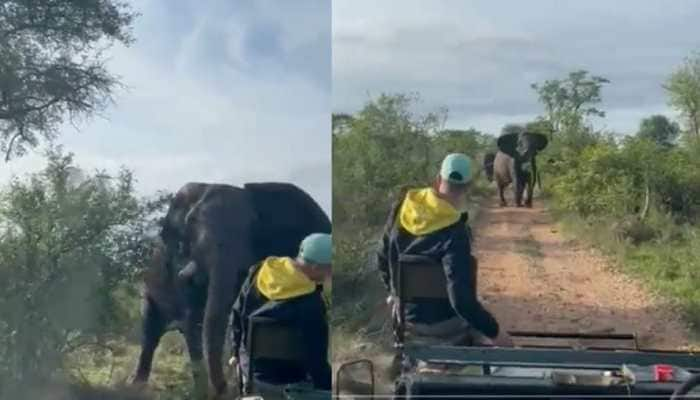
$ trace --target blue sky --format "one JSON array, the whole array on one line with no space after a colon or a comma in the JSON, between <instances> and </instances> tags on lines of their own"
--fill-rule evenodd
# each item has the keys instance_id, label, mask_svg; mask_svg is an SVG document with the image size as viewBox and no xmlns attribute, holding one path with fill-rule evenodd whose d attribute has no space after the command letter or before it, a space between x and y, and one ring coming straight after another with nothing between
<instances>
[{"instance_id":1,"label":"blue sky","mask_svg":"<svg viewBox=\"0 0 700 400\"><path fill-rule=\"evenodd\" d=\"M530 83L565 76L569 71L582 68L606 77L613 82L603 90L603 108L609 115L596 126L626 133L634 132L641 118L654 113L664 113L671 117L677 117L666 105L667 100L661 85L674 68L694 50L700 50L700 1L691 0L657 1L648 0L582 1L536 0L527 1L409 0L333 0L333 111L354 112L371 96L382 93L417 91L423 96L422 110L433 110L440 106L448 106L450 114L447 126L461 128L473 126L496 134L505 123L526 121L541 112Z\"/></svg>"},{"instance_id":2,"label":"blue sky","mask_svg":"<svg viewBox=\"0 0 700 400\"><path fill-rule=\"evenodd\" d=\"M115 47L111 52L109 66L112 72L121 76L128 89L117 92L116 104L105 112L106 119L98 118L79 126L81 131L66 126L58 142L76 154L77 163L86 169L101 168L113 171L122 165L134 170L140 193L147 194L160 189L176 190L189 180L241 184L250 181L282 180L294 182L309 192L330 212L331 206L331 138L330 134L331 90L331 3L324 0L208 0L204 1L140 0L133 7L143 15L135 23L136 43L129 48ZM44 164L36 153L11 162L0 169L0 181L6 182L11 175L37 170Z\"/></svg>"}]
</instances>

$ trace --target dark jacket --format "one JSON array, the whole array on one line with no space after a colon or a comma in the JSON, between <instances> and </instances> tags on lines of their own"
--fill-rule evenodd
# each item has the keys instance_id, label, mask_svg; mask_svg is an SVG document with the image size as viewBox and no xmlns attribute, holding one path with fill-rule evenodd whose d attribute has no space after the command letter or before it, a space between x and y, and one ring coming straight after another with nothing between
<instances>
[{"instance_id":1,"label":"dark jacket","mask_svg":"<svg viewBox=\"0 0 700 400\"><path fill-rule=\"evenodd\" d=\"M264 382L278 385L300 382L311 378L316 389L331 390L331 368L328 361L329 328L326 318L326 307L322 295L322 286L318 285L313 292L282 300L270 300L262 294L256 284L256 277L263 262L252 267L242 286L241 291L233 307L231 326L232 349L242 367L244 374L248 373L249 360L245 350L249 318L254 316L265 317L289 324L300 332L303 338L303 353L307 356L301 363L276 360L256 360L254 378Z\"/></svg>"},{"instance_id":2,"label":"dark jacket","mask_svg":"<svg viewBox=\"0 0 700 400\"><path fill-rule=\"evenodd\" d=\"M476 260L471 253L471 235L467 223L467 213L462 214L459 220L443 228L421 235L415 235L407 231L398 221L402 206L406 197L406 191L403 191L399 200L392 207L374 260L386 289L392 294L396 295L396 272L400 255L420 256L430 258L443 267L446 277L449 300L437 300L406 304L406 318L408 322L431 324L459 316L473 327L490 337L496 337L499 332L499 326L495 318L478 301L476 287Z\"/></svg>"}]
</instances>

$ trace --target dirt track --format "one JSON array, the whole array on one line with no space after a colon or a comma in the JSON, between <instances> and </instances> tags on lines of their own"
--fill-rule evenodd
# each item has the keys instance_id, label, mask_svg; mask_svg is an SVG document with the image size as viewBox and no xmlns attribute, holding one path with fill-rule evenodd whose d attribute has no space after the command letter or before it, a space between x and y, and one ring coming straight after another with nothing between
<instances>
[{"instance_id":1,"label":"dirt track","mask_svg":"<svg viewBox=\"0 0 700 400\"><path fill-rule=\"evenodd\" d=\"M688 331L676 312L648 292L637 282L612 269L606 259L593 250L564 239L557 230L551 218L538 201L533 208L498 207L495 201L485 205L475 227L476 239L476 251L480 266L478 286L481 296L506 329L552 331L637 333L641 348L676 349L688 346Z\"/></svg>"}]
</instances>

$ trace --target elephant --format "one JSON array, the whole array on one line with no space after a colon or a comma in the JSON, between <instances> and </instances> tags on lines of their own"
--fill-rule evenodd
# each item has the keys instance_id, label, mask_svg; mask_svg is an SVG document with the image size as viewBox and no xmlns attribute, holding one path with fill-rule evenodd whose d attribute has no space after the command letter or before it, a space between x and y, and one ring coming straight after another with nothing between
<instances>
[{"instance_id":1,"label":"elephant","mask_svg":"<svg viewBox=\"0 0 700 400\"><path fill-rule=\"evenodd\" d=\"M141 351L133 382L141 385L148 380L155 351L163 334L174 325L184 335L192 365L196 391L201 393L207 390L206 377L218 396L225 393L227 386L222 364L224 341L231 308L249 268L270 255L294 257L303 238L314 232L331 233L331 222L327 215L311 196L293 184L270 182L245 184L242 188L230 185L192 182L185 185L176 193L162 222L160 234L156 240L150 264L145 274ZM206 352L206 370L203 358Z\"/></svg>"},{"instance_id":2,"label":"elephant","mask_svg":"<svg viewBox=\"0 0 700 400\"><path fill-rule=\"evenodd\" d=\"M513 182L514 190L514 199L517 207L523 207L523 192L527 189L525 200L525 207L532 207L532 198L535 181L539 181L539 175L536 164L536 155L548 146L547 135L522 130L517 132L511 132L501 135L497 140L498 150L493 158L488 154L484 160L484 167L488 174L490 168L499 190L501 206L507 205L504 195L504 189ZM492 158L492 167L487 166Z\"/></svg>"}]
</instances>

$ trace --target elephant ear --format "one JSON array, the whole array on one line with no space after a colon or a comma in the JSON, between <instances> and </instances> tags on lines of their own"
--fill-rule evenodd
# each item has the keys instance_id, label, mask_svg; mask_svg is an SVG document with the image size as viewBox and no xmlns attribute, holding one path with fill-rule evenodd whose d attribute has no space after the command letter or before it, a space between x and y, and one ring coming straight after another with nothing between
<instances>
[{"instance_id":1,"label":"elephant ear","mask_svg":"<svg viewBox=\"0 0 700 400\"><path fill-rule=\"evenodd\" d=\"M497 139L497 145L500 151L512 157L516 157L517 155L518 133L512 132L514 133L510 133L502 135Z\"/></svg>"},{"instance_id":2,"label":"elephant ear","mask_svg":"<svg viewBox=\"0 0 700 400\"><path fill-rule=\"evenodd\" d=\"M528 133L531 137L531 142L537 152L539 152L543 150L547 147L548 143L548 139L546 135L539 133Z\"/></svg>"}]
</instances>

